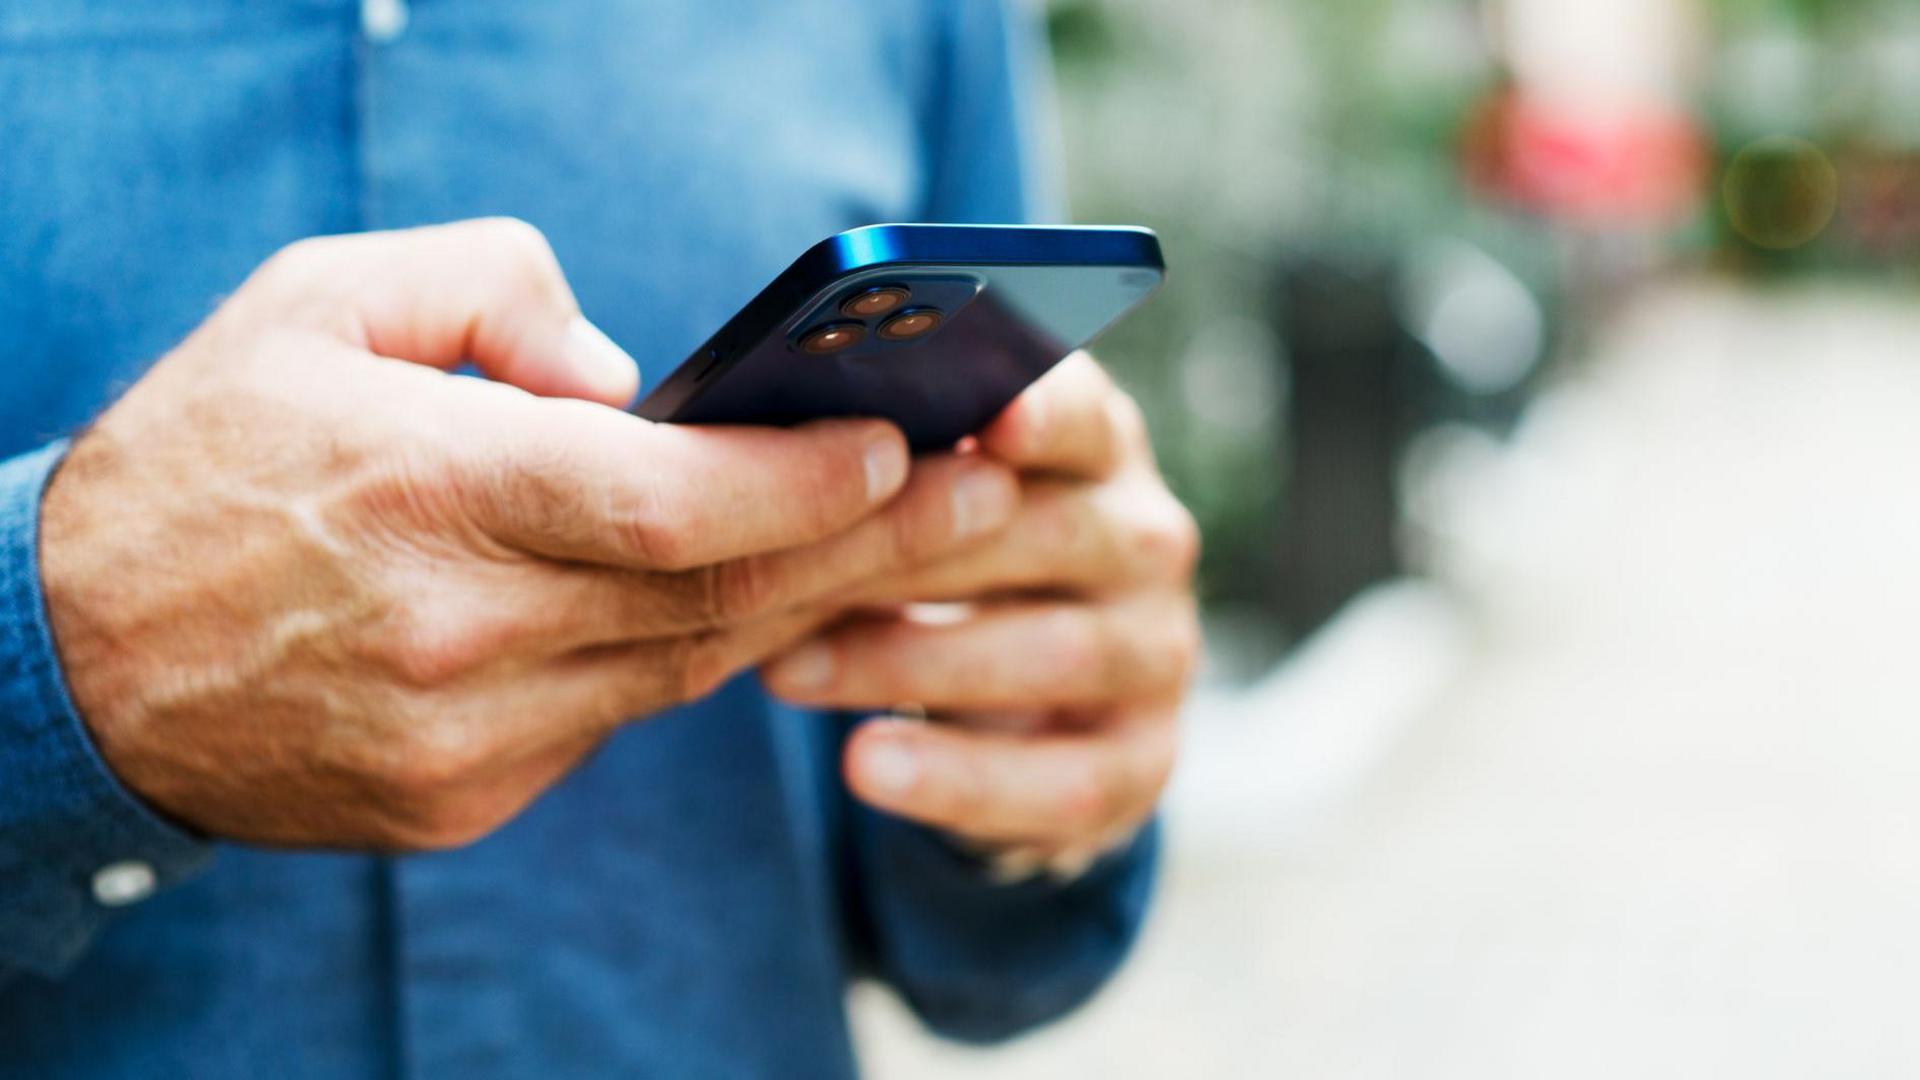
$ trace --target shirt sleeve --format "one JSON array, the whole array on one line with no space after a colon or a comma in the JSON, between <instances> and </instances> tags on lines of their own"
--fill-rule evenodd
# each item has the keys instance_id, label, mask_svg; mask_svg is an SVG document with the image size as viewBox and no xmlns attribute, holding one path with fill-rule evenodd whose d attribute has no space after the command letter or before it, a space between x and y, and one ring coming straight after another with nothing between
<instances>
[{"instance_id":1,"label":"shirt sleeve","mask_svg":"<svg viewBox=\"0 0 1920 1080\"><path fill-rule=\"evenodd\" d=\"M118 783L100 759L70 701L47 622L39 572L38 527L42 491L67 449L64 441L0 464L0 982L19 970L52 978L72 964L118 907L189 877L210 858L211 847L159 818Z\"/></svg>"},{"instance_id":2,"label":"shirt sleeve","mask_svg":"<svg viewBox=\"0 0 1920 1080\"><path fill-rule=\"evenodd\" d=\"M1059 222L1066 213L1059 158L1060 142L1049 59L1037 4L1026 0L965 0L945 5L944 43L928 114L924 118L927 176L925 221L966 224L1042 224Z\"/></svg>"}]
</instances>

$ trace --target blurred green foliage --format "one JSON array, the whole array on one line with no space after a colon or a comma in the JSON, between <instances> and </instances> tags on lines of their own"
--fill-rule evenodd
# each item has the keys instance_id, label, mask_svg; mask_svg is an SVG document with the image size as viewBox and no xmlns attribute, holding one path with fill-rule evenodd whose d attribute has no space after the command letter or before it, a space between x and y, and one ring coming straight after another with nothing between
<instances>
[{"instance_id":1,"label":"blurred green foliage","mask_svg":"<svg viewBox=\"0 0 1920 1080\"><path fill-rule=\"evenodd\" d=\"M1765 275L1832 273L1920 276L1920 5L1907 0L1719 0L1710 7L1711 43L1702 88L1701 109L1722 167L1710 201L1719 263L1730 270Z\"/></svg>"},{"instance_id":2,"label":"blurred green foliage","mask_svg":"<svg viewBox=\"0 0 1920 1080\"><path fill-rule=\"evenodd\" d=\"M1282 426L1288 367L1274 313L1277 273L1303 254L1390 259L1431 238L1461 238L1491 254L1574 322L1556 337L1578 341L1581 316L1609 286L1623 248L1635 267L1705 257L1736 273L1913 271L1920 238L1920 0L1701 0L1695 106L1718 166L1695 219L1666 232L1612 238L1518 215L1478 200L1461 179L1461 129L1508 77L1486 29L1491 0L1052 0L1047 8L1058 76L1073 209L1079 221L1145 223L1161 232L1172 272L1164 293L1100 344L1101 355L1147 408L1168 477L1199 516L1208 541L1202 584L1212 599L1234 601L1257 589L1249 577L1274 561L1278 518L1287 510L1288 440ZM1820 157L1782 152L1779 135L1797 136ZM1744 169L1726 169L1745 150Z\"/></svg>"}]
</instances>

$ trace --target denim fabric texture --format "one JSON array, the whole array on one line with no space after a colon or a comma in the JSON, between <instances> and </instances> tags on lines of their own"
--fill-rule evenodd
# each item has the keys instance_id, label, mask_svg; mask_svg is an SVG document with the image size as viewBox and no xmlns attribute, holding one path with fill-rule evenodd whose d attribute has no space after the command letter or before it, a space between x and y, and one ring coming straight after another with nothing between
<instances>
[{"instance_id":1,"label":"denim fabric texture","mask_svg":"<svg viewBox=\"0 0 1920 1080\"><path fill-rule=\"evenodd\" d=\"M886 979L937 1029L970 1041L1002 1038L1071 1009L1108 977L1138 929L1154 869L1155 831L1074 882L998 885L939 836L854 805L839 784L836 759L848 722L781 706L744 678L700 704L632 725L501 832L460 851L405 858L260 850L196 839L148 811L104 769L66 695L38 584L39 497L69 440L279 246L301 237L510 213L547 233L589 317L635 355L654 383L802 249L837 230L878 221L1017 222L1052 213L1038 46L1029 14L1011 0L631 0L416 0L410 5L323 0L9 0L0 10L0 844L0 1077L190 1077L850 1076L855 1070L842 998L851 978ZM118 863L152 870L155 895L118 908L98 901L95 874ZM126 565L129 581L165 567Z\"/></svg>"}]
</instances>

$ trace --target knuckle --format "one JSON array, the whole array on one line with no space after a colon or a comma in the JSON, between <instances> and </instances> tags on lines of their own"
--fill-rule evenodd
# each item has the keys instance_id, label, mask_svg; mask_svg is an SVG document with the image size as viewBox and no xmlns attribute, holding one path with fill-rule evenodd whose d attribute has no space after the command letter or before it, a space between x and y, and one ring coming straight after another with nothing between
<instances>
[{"instance_id":1,"label":"knuckle","mask_svg":"<svg viewBox=\"0 0 1920 1080\"><path fill-rule=\"evenodd\" d=\"M1179 575L1182 580L1193 576L1203 551L1203 538L1196 519L1182 504L1172 500L1171 523L1169 530L1169 545L1173 555L1171 562L1179 571Z\"/></svg>"},{"instance_id":2,"label":"knuckle","mask_svg":"<svg viewBox=\"0 0 1920 1080\"><path fill-rule=\"evenodd\" d=\"M273 283L279 283L289 276L302 275L306 270L323 261L332 248L334 240L324 237L307 237L287 244L275 251L264 260L257 271L257 276L260 280Z\"/></svg>"},{"instance_id":3,"label":"knuckle","mask_svg":"<svg viewBox=\"0 0 1920 1080\"><path fill-rule=\"evenodd\" d=\"M485 749L471 730L428 708L416 707L400 731L371 750L360 752L350 767L365 783L379 844L387 849L412 851L441 850L471 843L496 827L499 820L489 812L490 803L474 791L474 780L485 761Z\"/></svg>"},{"instance_id":4,"label":"knuckle","mask_svg":"<svg viewBox=\"0 0 1920 1080\"><path fill-rule=\"evenodd\" d=\"M552 249L543 232L535 226L523 219L508 215L501 215L476 219L470 226L491 246L522 259L543 260L552 258Z\"/></svg>"},{"instance_id":5,"label":"knuckle","mask_svg":"<svg viewBox=\"0 0 1920 1080\"><path fill-rule=\"evenodd\" d=\"M629 516L619 531L625 538L625 544L644 565L667 571L681 571L693 569L699 564L684 530L646 513L638 513Z\"/></svg>"},{"instance_id":6,"label":"knuckle","mask_svg":"<svg viewBox=\"0 0 1920 1080\"><path fill-rule=\"evenodd\" d=\"M642 564L651 568L670 571L691 570L700 564L694 539L695 526L683 517L668 513L668 506L674 501L656 487L649 486L636 504L611 513L620 544Z\"/></svg>"},{"instance_id":7,"label":"knuckle","mask_svg":"<svg viewBox=\"0 0 1920 1080\"><path fill-rule=\"evenodd\" d=\"M350 322L341 312L336 293L339 275L329 271L346 237L311 237L292 242L267 257L254 271L229 303L236 310L275 314L285 317L291 313L338 330Z\"/></svg>"},{"instance_id":8,"label":"knuckle","mask_svg":"<svg viewBox=\"0 0 1920 1080\"><path fill-rule=\"evenodd\" d=\"M780 592L779 573L776 565L770 560L760 557L748 557L701 568L699 573L704 585L704 613L713 623L722 625L747 621L770 612L776 607Z\"/></svg>"},{"instance_id":9,"label":"knuckle","mask_svg":"<svg viewBox=\"0 0 1920 1080\"><path fill-rule=\"evenodd\" d=\"M728 674L724 658L707 635L692 635L679 640L671 653L672 679L675 699L682 703L691 703L705 698L720 688Z\"/></svg>"},{"instance_id":10,"label":"knuckle","mask_svg":"<svg viewBox=\"0 0 1920 1080\"><path fill-rule=\"evenodd\" d=\"M881 522L882 536L879 563L874 569L880 571L895 570L918 565L933 555L939 546L936 542L936 530L914 514L894 511L886 513Z\"/></svg>"},{"instance_id":11,"label":"knuckle","mask_svg":"<svg viewBox=\"0 0 1920 1080\"><path fill-rule=\"evenodd\" d=\"M1169 495L1162 494L1134 532L1134 554L1142 564L1154 568L1170 580L1184 581L1192 576L1200 559L1202 539L1197 524L1185 507Z\"/></svg>"},{"instance_id":12,"label":"knuckle","mask_svg":"<svg viewBox=\"0 0 1920 1080\"><path fill-rule=\"evenodd\" d=\"M519 280L520 287L530 288L543 297L551 299L563 292L563 279L557 258L546 235L535 226L519 217L502 216L481 219L475 223L486 247L504 258Z\"/></svg>"},{"instance_id":13,"label":"knuckle","mask_svg":"<svg viewBox=\"0 0 1920 1080\"><path fill-rule=\"evenodd\" d=\"M492 749L478 729L437 710L418 708L419 715L386 748L373 778L389 846L407 850L441 850L468 845L496 828L504 818L479 780L492 757Z\"/></svg>"},{"instance_id":14,"label":"knuckle","mask_svg":"<svg viewBox=\"0 0 1920 1080\"><path fill-rule=\"evenodd\" d=\"M482 764L485 754L478 735L474 730L447 717L435 716L409 724L393 745L382 770L382 781L395 794L410 802L434 805L460 789Z\"/></svg>"},{"instance_id":15,"label":"knuckle","mask_svg":"<svg viewBox=\"0 0 1920 1080\"><path fill-rule=\"evenodd\" d=\"M445 685L483 665L496 650L495 637L474 621L421 613L395 619L380 652L390 673L403 685L415 688L431 688Z\"/></svg>"}]
</instances>

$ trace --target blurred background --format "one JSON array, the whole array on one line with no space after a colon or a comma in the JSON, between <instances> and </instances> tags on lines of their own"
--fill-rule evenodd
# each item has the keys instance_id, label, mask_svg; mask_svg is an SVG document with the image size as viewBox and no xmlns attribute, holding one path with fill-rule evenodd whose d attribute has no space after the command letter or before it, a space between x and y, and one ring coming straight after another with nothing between
<instances>
[{"instance_id":1,"label":"blurred background","mask_svg":"<svg viewBox=\"0 0 1920 1080\"><path fill-rule=\"evenodd\" d=\"M862 990L855 1014L873 1076L1920 1076L1920 1036L1906 1014L1920 975L1920 129L1920 3L1866 0L1055 0L1047 6L1076 218L1159 228L1174 272L1166 292L1098 349L1150 412L1167 474L1204 524L1210 662L1167 816L1173 842L1160 902L1135 964L1087 1011L1007 1049L936 1046L881 991Z\"/></svg>"}]
</instances>

